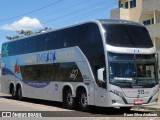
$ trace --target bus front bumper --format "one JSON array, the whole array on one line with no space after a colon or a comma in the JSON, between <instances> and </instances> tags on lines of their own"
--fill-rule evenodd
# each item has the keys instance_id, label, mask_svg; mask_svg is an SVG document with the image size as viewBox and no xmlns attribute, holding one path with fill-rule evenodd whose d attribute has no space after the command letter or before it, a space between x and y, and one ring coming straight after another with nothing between
<instances>
[{"instance_id":1,"label":"bus front bumper","mask_svg":"<svg viewBox=\"0 0 160 120\"><path fill-rule=\"evenodd\" d=\"M120 96L110 93L112 94L110 98L110 103L109 103L110 105L108 106L117 107L126 107L141 106L149 106L156 105L158 102L158 95L160 94L156 93L154 96L148 97L137 98L133 98L123 97L125 96L121 97ZM134 101L140 101L143 103L137 103Z\"/></svg>"}]
</instances>

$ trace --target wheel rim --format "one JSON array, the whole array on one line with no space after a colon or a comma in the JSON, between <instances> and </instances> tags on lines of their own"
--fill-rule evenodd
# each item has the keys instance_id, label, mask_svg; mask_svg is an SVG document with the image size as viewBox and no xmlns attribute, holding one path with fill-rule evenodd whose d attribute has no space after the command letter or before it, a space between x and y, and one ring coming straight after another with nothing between
<instances>
[{"instance_id":1,"label":"wheel rim","mask_svg":"<svg viewBox=\"0 0 160 120\"><path fill-rule=\"evenodd\" d=\"M71 93L69 92L67 95L67 104L72 105L73 103L73 98Z\"/></svg>"},{"instance_id":2,"label":"wheel rim","mask_svg":"<svg viewBox=\"0 0 160 120\"><path fill-rule=\"evenodd\" d=\"M85 107L88 105L87 97L86 94L83 93L81 97L81 100L80 101L82 106Z\"/></svg>"}]
</instances>

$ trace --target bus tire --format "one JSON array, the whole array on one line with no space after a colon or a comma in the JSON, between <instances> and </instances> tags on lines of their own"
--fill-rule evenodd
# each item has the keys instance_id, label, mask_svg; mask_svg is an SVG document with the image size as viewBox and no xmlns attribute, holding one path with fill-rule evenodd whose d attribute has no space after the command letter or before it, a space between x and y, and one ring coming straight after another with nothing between
<instances>
[{"instance_id":1,"label":"bus tire","mask_svg":"<svg viewBox=\"0 0 160 120\"><path fill-rule=\"evenodd\" d=\"M70 109L74 109L75 107L75 99L72 95L72 93L71 89L67 89L67 90L64 95L64 98L65 106Z\"/></svg>"},{"instance_id":2,"label":"bus tire","mask_svg":"<svg viewBox=\"0 0 160 120\"><path fill-rule=\"evenodd\" d=\"M23 100L22 94L22 90L21 87L18 87L17 92L17 99L21 101L22 100Z\"/></svg>"},{"instance_id":3,"label":"bus tire","mask_svg":"<svg viewBox=\"0 0 160 120\"><path fill-rule=\"evenodd\" d=\"M11 86L11 93L12 99L16 99L16 93L13 86L12 88Z\"/></svg>"},{"instance_id":4,"label":"bus tire","mask_svg":"<svg viewBox=\"0 0 160 120\"><path fill-rule=\"evenodd\" d=\"M89 111L90 107L89 107L87 98L87 94L85 90L82 90L80 94L78 95L80 95L79 98L79 104L80 110L85 111L83 112Z\"/></svg>"}]
</instances>

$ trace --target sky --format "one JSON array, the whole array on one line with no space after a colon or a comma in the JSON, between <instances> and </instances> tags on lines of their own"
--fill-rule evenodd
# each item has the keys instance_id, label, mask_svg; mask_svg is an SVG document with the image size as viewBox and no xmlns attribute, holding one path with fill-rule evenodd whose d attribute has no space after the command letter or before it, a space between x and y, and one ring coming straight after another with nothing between
<instances>
[{"instance_id":1,"label":"sky","mask_svg":"<svg viewBox=\"0 0 160 120\"><path fill-rule=\"evenodd\" d=\"M1 47L2 43L8 41L5 36L13 36L17 35L16 31L21 30L28 30L37 31L46 27L52 28L52 30L64 27L78 23L95 19L109 19L110 17L110 10L113 9L117 8L118 4L118 0L1 0L0 3L0 45Z\"/></svg>"}]
</instances>

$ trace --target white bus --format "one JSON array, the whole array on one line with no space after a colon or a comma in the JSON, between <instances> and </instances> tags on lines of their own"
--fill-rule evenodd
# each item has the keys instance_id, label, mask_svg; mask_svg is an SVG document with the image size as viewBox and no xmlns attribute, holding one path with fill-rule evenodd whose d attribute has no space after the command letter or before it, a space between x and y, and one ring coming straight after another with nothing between
<instances>
[{"instance_id":1,"label":"white bus","mask_svg":"<svg viewBox=\"0 0 160 120\"><path fill-rule=\"evenodd\" d=\"M158 90L157 61L155 55L155 49L153 46L151 39L147 30L143 25L134 22L121 20L95 20L88 22L75 25L61 29L55 30L48 32L4 43L2 46L2 69L1 92L12 95L12 97L20 100L24 97L54 101L58 101L63 102L66 107L73 110L77 104L82 111L87 111L90 106L113 107L118 107L127 110L134 106L152 105L157 104L158 98Z\"/></svg>"}]
</instances>

